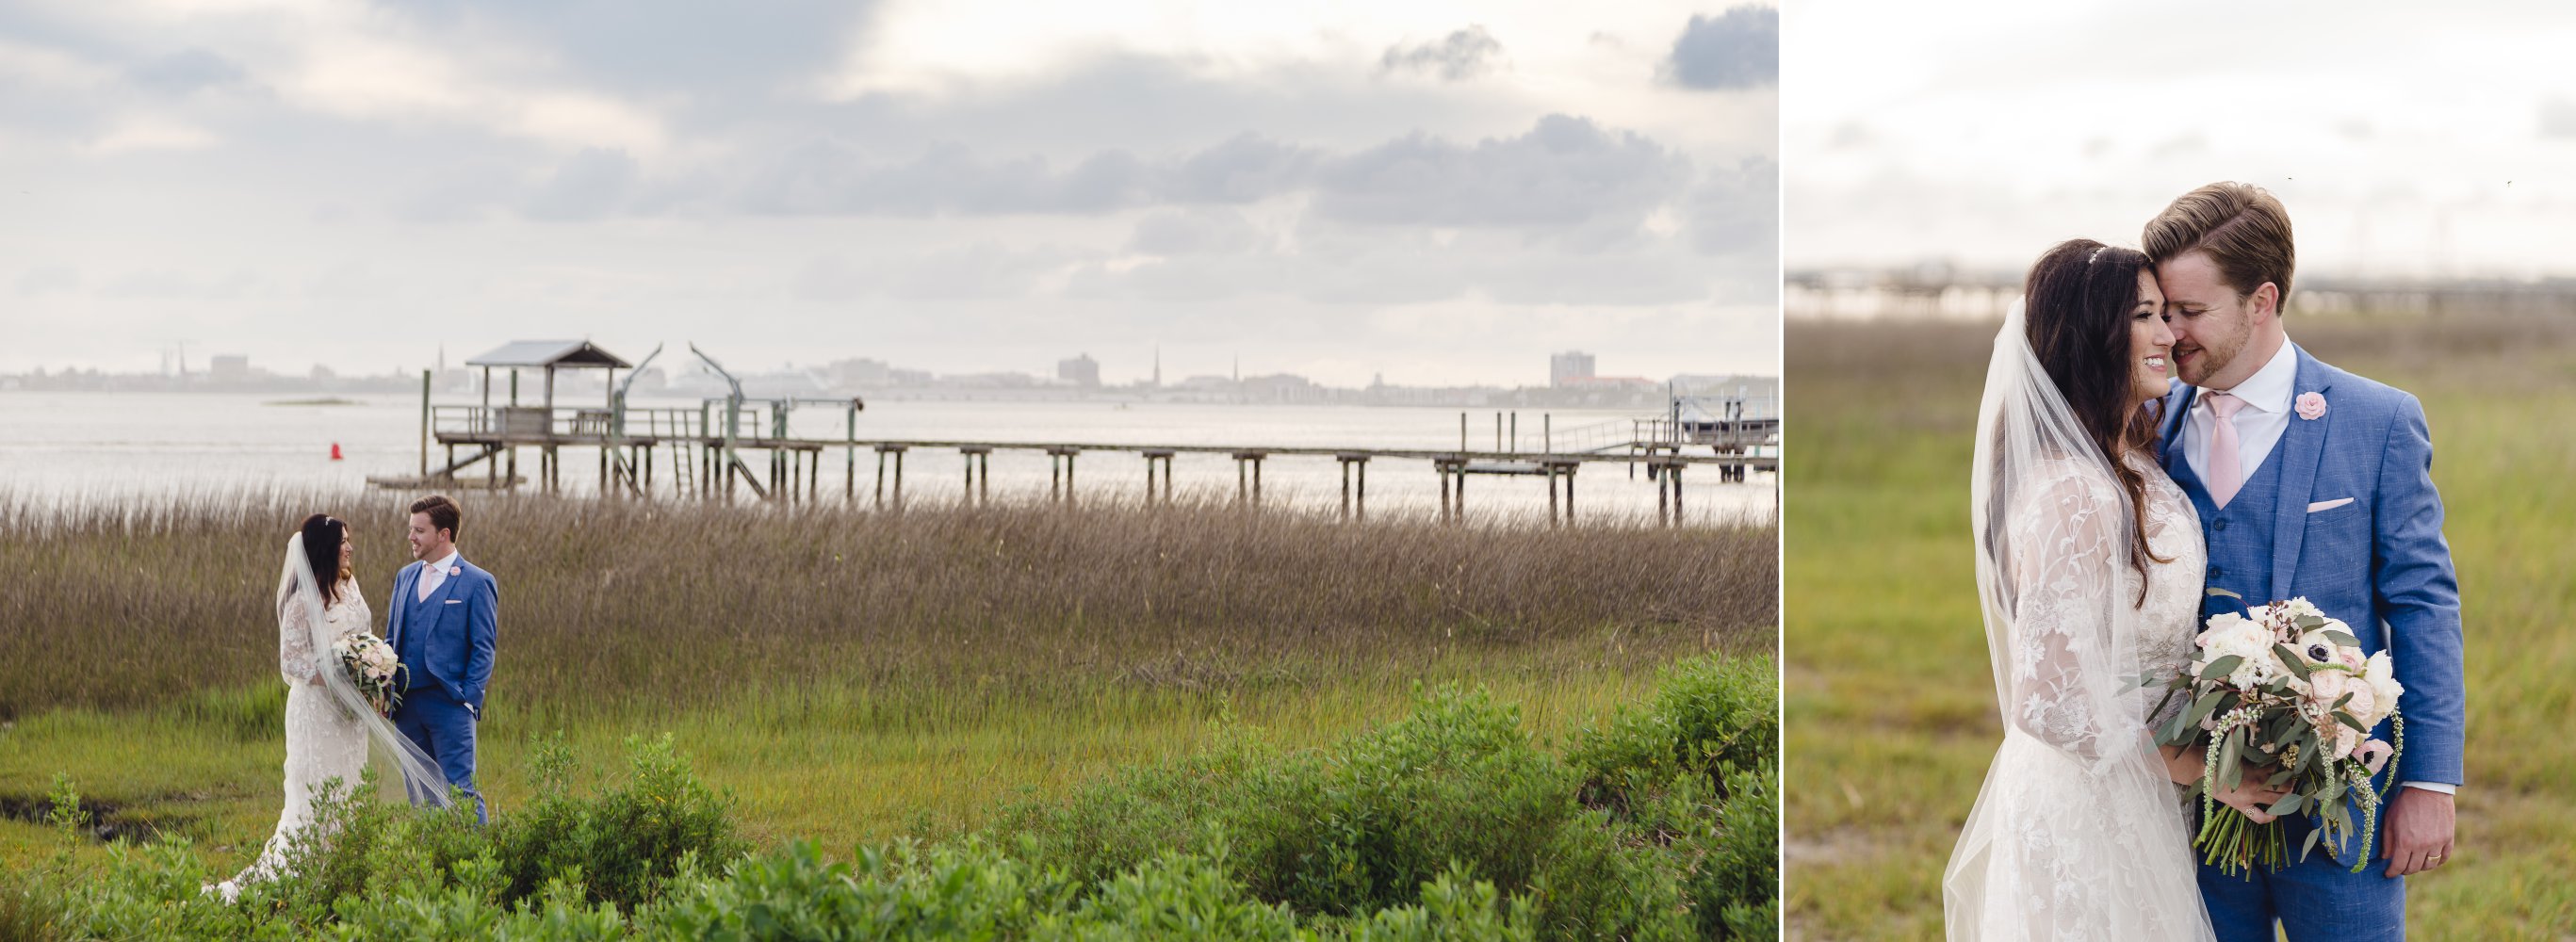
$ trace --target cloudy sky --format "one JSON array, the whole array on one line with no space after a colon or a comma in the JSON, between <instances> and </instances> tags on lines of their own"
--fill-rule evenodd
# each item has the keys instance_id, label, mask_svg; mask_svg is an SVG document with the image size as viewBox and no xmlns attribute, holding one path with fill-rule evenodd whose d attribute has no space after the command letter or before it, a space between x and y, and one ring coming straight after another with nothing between
<instances>
[{"instance_id":1,"label":"cloudy sky","mask_svg":"<svg viewBox=\"0 0 2576 942\"><path fill-rule=\"evenodd\" d=\"M1684 2L1015 3L980 0L707 4L682 0L139 0L11 0L0 16L0 372L69 365L150 371L172 343L294 372L316 361L366 373L425 366L443 342L452 361L513 338L590 336L622 352L693 340L741 368L870 356L937 371L1050 370L1055 359L1088 350L1111 382L1144 377L1159 343L1166 374L1295 371L1333 383L1544 382L1548 352L1582 347L1614 375L1777 370L1778 15L1771 8Z\"/></svg>"},{"instance_id":2,"label":"cloudy sky","mask_svg":"<svg viewBox=\"0 0 2576 942\"><path fill-rule=\"evenodd\" d=\"M2143 222L2181 192L2220 179L2255 181L2284 199L2298 232L2301 272L2419 277L2576 275L2576 68L2576 5L2471 1L2424 5L2186 0L2170 3L2073 4L2046 0L1995 0L1966 17L1953 5L1888 0L1802 0L1783 9L1785 253L1790 268L1898 265L1936 260L2017 271L2054 241L2079 235L2135 245Z\"/></svg>"}]
</instances>

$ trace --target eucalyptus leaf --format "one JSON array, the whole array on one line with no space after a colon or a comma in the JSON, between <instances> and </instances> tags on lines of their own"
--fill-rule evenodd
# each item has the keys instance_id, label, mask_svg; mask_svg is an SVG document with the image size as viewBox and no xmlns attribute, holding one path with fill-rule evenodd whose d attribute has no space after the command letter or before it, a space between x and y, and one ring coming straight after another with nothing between
<instances>
[{"instance_id":1,"label":"eucalyptus leaf","mask_svg":"<svg viewBox=\"0 0 2576 942\"><path fill-rule=\"evenodd\" d=\"M2243 663L2244 659L2242 655L2228 655L2209 663L2198 675L2202 680L2213 680L2227 676Z\"/></svg>"},{"instance_id":2,"label":"eucalyptus leaf","mask_svg":"<svg viewBox=\"0 0 2576 942\"><path fill-rule=\"evenodd\" d=\"M2311 673L2310 668L2301 657L2286 646L2276 643L2273 647L2273 651L2284 666L2301 681L2309 680Z\"/></svg>"}]
</instances>

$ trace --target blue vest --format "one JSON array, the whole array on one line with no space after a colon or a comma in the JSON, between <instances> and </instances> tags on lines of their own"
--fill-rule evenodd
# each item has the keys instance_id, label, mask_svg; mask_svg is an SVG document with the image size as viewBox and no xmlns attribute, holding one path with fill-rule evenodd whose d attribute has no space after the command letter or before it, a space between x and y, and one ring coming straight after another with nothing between
<instances>
[{"instance_id":1,"label":"blue vest","mask_svg":"<svg viewBox=\"0 0 2576 942\"><path fill-rule=\"evenodd\" d=\"M409 592L395 603L405 606L397 655L405 666L405 691L436 684L425 668L428 636L438 613L440 592L433 591L426 602L419 597L418 587L428 574L425 565Z\"/></svg>"},{"instance_id":2,"label":"blue vest","mask_svg":"<svg viewBox=\"0 0 2576 942\"><path fill-rule=\"evenodd\" d=\"M2206 488L2185 460L2176 462L2172 473L2191 499L2201 519L2208 552L2207 586L2239 593L2244 601L2203 595L2203 618L2223 612L2237 612L2277 600L2267 597L2271 591L2275 522L2280 490L2284 435L2223 510L2213 504Z\"/></svg>"}]
</instances>

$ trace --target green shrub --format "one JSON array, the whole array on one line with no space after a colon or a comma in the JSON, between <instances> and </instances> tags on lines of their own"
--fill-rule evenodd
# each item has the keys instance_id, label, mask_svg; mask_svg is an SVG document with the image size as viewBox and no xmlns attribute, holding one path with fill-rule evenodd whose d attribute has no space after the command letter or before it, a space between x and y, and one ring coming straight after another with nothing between
<instances>
[{"instance_id":1,"label":"green shrub","mask_svg":"<svg viewBox=\"0 0 2576 942\"><path fill-rule=\"evenodd\" d=\"M1565 761L1584 776L1583 800L1588 805L1626 807L1640 788L1654 790L1681 774L1697 775L1722 792L1729 775L1775 759L1779 744L1778 677L1770 658L1731 659L1710 655L1686 660L1665 669L1656 698L1641 711L1621 708L1605 724L1585 726L1574 738Z\"/></svg>"},{"instance_id":2,"label":"green shrub","mask_svg":"<svg viewBox=\"0 0 2576 942\"><path fill-rule=\"evenodd\" d=\"M750 856L722 797L701 785L669 740L630 740L627 775L609 787L578 794L569 753L557 739L536 749L537 797L482 828L461 807L433 813L375 799L371 781L323 790L312 827L288 849L288 876L253 884L230 906L200 891L208 868L185 840L112 847L97 879L68 879L68 856L0 892L0 940L79 938L931 939L935 938L1297 940L1769 939L1776 936L1778 804L1765 661L1734 665L1710 658L1671 669L1653 702L1584 732L1563 760L1533 745L1513 708L1450 686L1420 696L1409 716L1322 748L1285 752L1229 727L1212 751L1085 785L1063 800L1010 807L987 832L956 841L862 848L851 862L830 862L808 842ZM65 843L83 840L76 793L62 781L54 798Z\"/></svg>"},{"instance_id":3,"label":"green shrub","mask_svg":"<svg viewBox=\"0 0 2576 942\"><path fill-rule=\"evenodd\" d=\"M1530 890L1541 935L1551 940L1676 940L1692 938L1692 923L1682 885L1683 860L1652 834L1595 809L1566 818L1540 856L1539 872Z\"/></svg>"},{"instance_id":4,"label":"green shrub","mask_svg":"<svg viewBox=\"0 0 2576 942\"><path fill-rule=\"evenodd\" d=\"M1230 843L1232 872L1255 896L1313 914L1361 913L1416 901L1420 889L1457 863L1505 888L1523 888L1560 821L1574 812L1573 780L1561 764L1532 745L1513 708L1494 703L1486 693L1445 688L1420 698L1412 715L1330 747L1285 755L1244 746L1120 775L1078 790L1062 803L1019 806L1003 816L996 834L1023 836L1039 856L1085 880L1134 868L1169 848L1204 850L1219 839Z\"/></svg>"},{"instance_id":5,"label":"green shrub","mask_svg":"<svg viewBox=\"0 0 2576 942\"><path fill-rule=\"evenodd\" d=\"M526 899L557 878L584 888L587 901L630 909L656 896L687 859L728 863L751 849L730 815L730 799L705 787L666 735L657 740L627 739L629 773L626 782L584 801L571 795L571 759L559 739L539 745L534 766L539 792L525 811L497 822L491 835L507 881L500 897L508 903Z\"/></svg>"},{"instance_id":6,"label":"green shrub","mask_svg":"<svg viewBox=\"0 0 2576 942\"><path fill-rule=\"evenodd\" d=\"M1775 939L1778 925L1777 896L1780 878L1778 844L1780 806L1777 767L1767 763L1730 775L1726 788L1727 797L1718 810L1718 829L1695 836L1702 855L1687 887L1704 936L1716 939Z\"/></svg>"}]
</instances>

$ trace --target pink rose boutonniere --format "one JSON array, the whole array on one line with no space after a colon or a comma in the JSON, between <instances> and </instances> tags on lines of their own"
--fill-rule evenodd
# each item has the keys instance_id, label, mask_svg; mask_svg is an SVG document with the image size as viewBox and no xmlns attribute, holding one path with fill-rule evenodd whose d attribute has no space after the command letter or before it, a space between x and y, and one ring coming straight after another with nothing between
<instances>
[{"instance_id":1,"label":"pink rose boutonniere","mask_svg":"<svg viewBox=\"0 0 2576 942\"><path fill-rule=\"evenodd\" d=\"M2321 393L2312 391L2298 395L2295 401L2295 411L2301 419L2313 421L2323 416L2327 411L2327 402Z\"/></svg>"}]
</instances>

